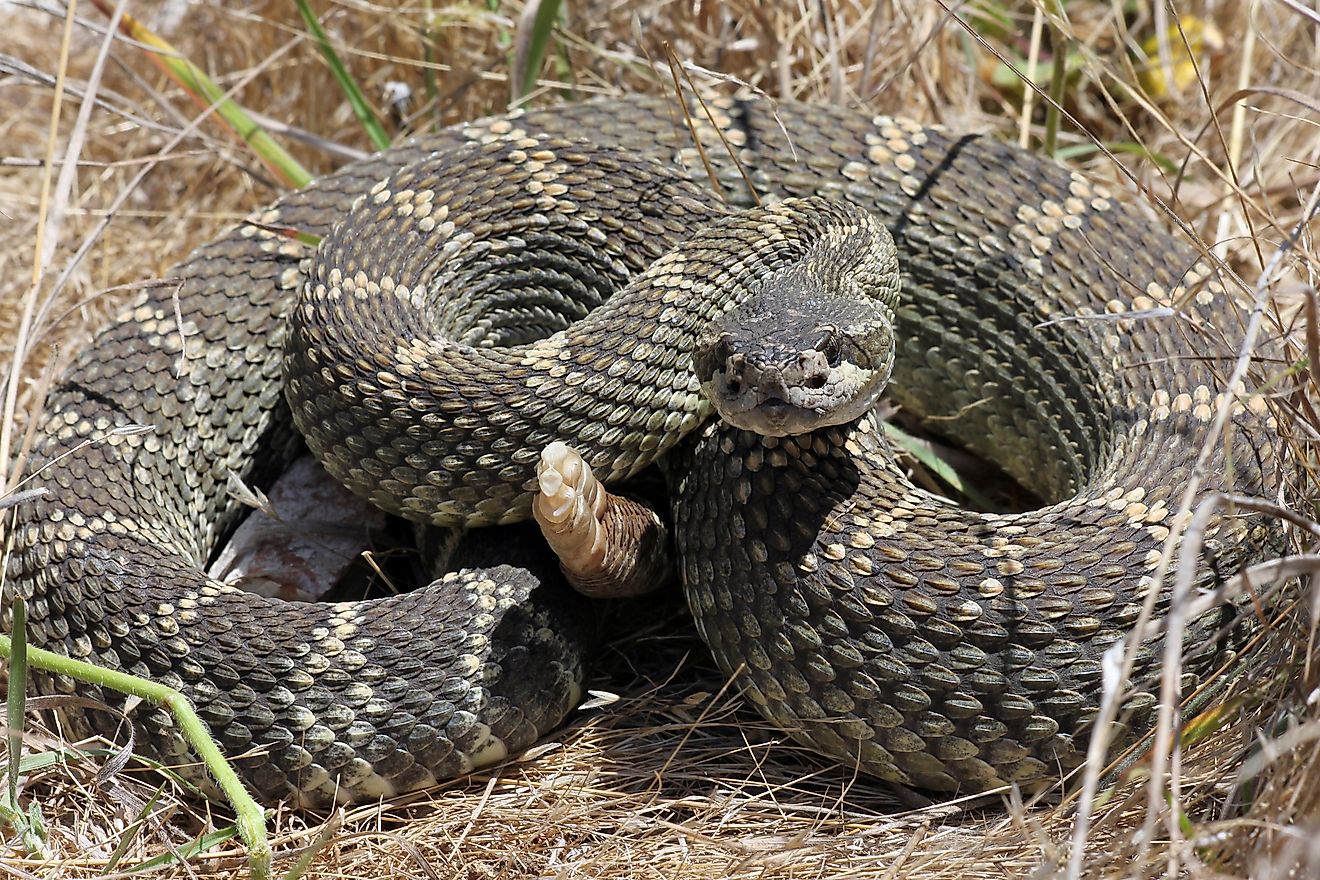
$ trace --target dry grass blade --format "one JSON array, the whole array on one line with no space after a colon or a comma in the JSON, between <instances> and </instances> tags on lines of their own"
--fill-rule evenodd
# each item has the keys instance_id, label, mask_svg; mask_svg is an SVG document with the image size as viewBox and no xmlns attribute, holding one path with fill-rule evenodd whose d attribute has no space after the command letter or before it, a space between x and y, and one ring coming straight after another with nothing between
<instances>
[{"instance_id":1,"label":"dry grass blade","mask_svg":"<svg viewBox=\"0 0 1320 880\"><path fill-rule=\"evenodd\" d=\"M594 685L624 698L583 712L555 743L493 771L428 792L355 809L329 822L278 810L270 832L278 866L314 877L444 876L757 877L997 878L1075 876L1287 877L1320 875L1320 713L1309 607L1274 579L1315 576L1314 488L1305 484L1289 499L1228 499L1277 516L1290 529L1291 546L1208 595L1187 597L1192 615L1238 590L1255 590L1268 623L1246 645L1235 680L1180 729L1170 713L1160 746L1119 775L1096 777L1080 821L1076 791L1022 802L1019 794L927 808L904 805L891 791L804 753L761 722L726 685L681 616L608 657ZM1259 364L1278 405L1280 432L1315 472L1320 431L1310 400L1320 376L1313 249L1278 247L1295 228L1309 231L1320 151L1313 65L1315 9L1296 0L1246 4L1125 4L1088 0L1007 3L922 0L628 4L563 3L554 19L555 64L507 63L542 4L339 4L323 19L365 93L399 80L429 101L408 120L420 130L502 111L513 93L536 103L627 91L668 92L668 71L719 71L710 83L754 87L773 97L840 101L964 129L992 129L1042 142L1050 112L1059 117L1058 146L1083 171L1149 195L1175 227L1212 243L1226 281L1257 305L1252 332L1273 333L1272 318L1298 326L1294 363ZM145 276L159 276L185 252L274 195L266 181L197 135L185 93L141 63L140 49L116 42L96 83L103 32L80 22L69 4L0 4L8 54L0 77L0 339L11 364L0 429L0 473L12 478L24 438L39 418L48 364L83 346ZM338 162L316 144L371 147L290 3L256 0L247 4L190 4L133 5L143 22L212 74L227 95L312 136L290 151L320 174ZM0 870L15 876L82 878L174 856L233 820L131 765L105 784L89 762L53 760L26 775L23 796L40 799L50 858L0 853ZM158 874L243 876L240 847L226 842ZM1072 57L1049 87L997 81L995 70L1050 65L1049 48L1067 46ZM1191 15L1241 37L1217 49L1200 45L1179 27ZM1153 40L1151 65L1171 88L1146 90L1131 50ZM24 748L58 751L66 738L29 720ZM1175 86L1185 48L1198 71L1192 87ZM1177 694L1177 649L1170 647L1169 694Z\"/></svg>"},{"instance_id":2,"label":"dry grass blade","mask_svg":"<svg viewBox=\"0 0 1320 880\"><path fill-rule=\"evenodd\" d=\"M9 491L12 439L17 407L19 382L25 362L40 285L48 259L46 242L51 211L51 176L54 166L54 156L74 21L74 7L70 5L66 15L60 44L59 63L49 121L46 156L38 209L30 286L22 299L22 313L15 337L10 369L6 378L3 408L0 412L0 491Z\"/></svg>"},{"instance_id":3,"label":"dry grass blade","mask_svg":"<svg viewBox=\"0 0 1320 880\"><path fill-rule=\"evenodd\" d=\"M1306 313L1305 334L1308 368L1312 382L1316 388L1320 390L1320 316L1317 309L1317 294L1314 288L1307 286L1305 294L1305 307Z\"/></svg>"}]
</instances>

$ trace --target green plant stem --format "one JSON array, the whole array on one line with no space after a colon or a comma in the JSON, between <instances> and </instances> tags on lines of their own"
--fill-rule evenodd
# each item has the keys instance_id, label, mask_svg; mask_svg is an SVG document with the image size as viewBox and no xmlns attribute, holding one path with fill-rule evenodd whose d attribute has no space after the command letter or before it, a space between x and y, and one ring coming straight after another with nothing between
<instances>
[{"instance_id":1,"label":"green plant stem","mask_svg":"<svg viewBox=\"0 0 1320 880\"><path fill-rule=\"evenodd\" d=\"M25 700L28 664L28 650L25 631L26 625L25 600L21 597L15 597L12 604L13 626L12 654L9 673L7 700L8 745L9 755L8 778L8 806L18 811L19 756L21 752L22 734L24 727Z\"/></svg>"},{"instance_id":2,"label":"green plant stem","mask_svg":"<svg viewBox=\"0 0 1320 880\"><path fill-rule=\"evenodd\" d=\"M106 669L43 649L26 648L27 661L30 666L55 674L68 676L98 686L141 698L170 712L196 755L200 758L235 812L237 833L248 849L250 873L254 880L269 880L272 854L266 831L265 813L248 792L186 697L170 687L118 671ZM13 658L16 649L25 644L22 636L0 636L0 657ZM15 633L22 633L16 618Z\"/></svg>"}]
</instances>

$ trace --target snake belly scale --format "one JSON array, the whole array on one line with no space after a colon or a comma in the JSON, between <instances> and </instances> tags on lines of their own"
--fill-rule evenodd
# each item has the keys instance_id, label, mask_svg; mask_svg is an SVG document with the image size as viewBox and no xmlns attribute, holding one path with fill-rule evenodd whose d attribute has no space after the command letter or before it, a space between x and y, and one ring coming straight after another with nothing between
<instances>
[{"instance_id":1,"label":"snake belly scale","mask_svg":"<svg viewBox=\"0 0 1320 880\"><path fill-rule=\"evenodd\" d=\"M797 437L763 438L711 422L686 347L712 309L668 273L686 260L715 273L717 256L675 257L657 270L642 267L727 208L682 177L706 179L686 125L665 100L627 97L480 121L412 141L323 178L194 252L178 269L178 320L171 288L149 290L75 362L52 395L35 454L46 495L18 511L6 588L29 597L31 642L172 684L189 696L259 796L314 805L401 792L499 760L560 723L579 695L583 650L569 613L533 572L508 566L452 573L426 589L371 602L306 605L259 598L208 579L204 563L242 510L225 492L231 474L257 481L294 453L293 414L334 473L391 510L432 522L507 522L526 516L539 443L563 438L612 480L634 473L673 447L675 533L688 600L718 660L771 720L823 752L889 780L945 791L1052 778L1081 758L1080 733L1098 702L1100 654L1135 618L1181 491L1225 389L1219 379L1238 317L1222 288L1153 220L1075 173L998 141L838 109L726 99L696 125L725 192L745 192L744 174L765 197L825 195L858 203L890 228L905 278L895 331L894 398L993 460L1051 504L1023 515L969 513L911 486L890 460L871 418ZM287 376L312 401L285 405L284 352L299 290L339 291L339 306L370 295L409 311L442 282L455 284L479 320L450 302L415 327L450 343L354 342L299 328ZM1233 486L1267 491L1272 459L1260 397L1234 398ZM170 762L187 751L164 712L136 709L141 747ZM1209 535L1222 567L1240 564L1260 527L1250 519L1222 518ZM425 258L384 243L353 244L370 229L334 227L350 215L426 241ZM502 301L503 285L468 278L466 256L533 295L527 303ZM338 263L325 269L279 226L326 237ZM529 196L537 228L481 212ZM761 253L757 226L732 222L730 244ZM573 140L584 133L609 156L601 173ZM591 189L596 228L564 209ZM469 186L455 154L497 175ZM411 408L434 432L378 419ZM1207 489L1227 484L1223 450L1211 458ZM641 175L642 185L612 194L613 172ZM1167 307L1176 318L1122 319L1123 314ZM435 252L449 249L459 268L430 269ZM581 257L569 269L547 246L551 241ZM92 712L76 723L107 730L114 726ZM1156 655L1145 645L1135 668L1145 673ZM74 682L42 679L43 689L69 691Z\"/></svg>"}]
</instances>

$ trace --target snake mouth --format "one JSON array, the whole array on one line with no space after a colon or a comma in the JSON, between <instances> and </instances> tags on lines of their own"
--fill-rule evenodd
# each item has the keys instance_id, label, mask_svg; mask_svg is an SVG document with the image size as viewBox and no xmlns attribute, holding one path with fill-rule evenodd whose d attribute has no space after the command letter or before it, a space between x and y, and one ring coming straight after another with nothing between
<instances>
[{"instance_id":1,"label":"snake mouth","mask_svg":"<svg viewBox=\"0 0 1320 880\"><path fill-rule=\"evenodd\" d=\"M779 437L809 433L832 422L816 407L805 407L776 396L766 396L748 402L744 409L728 405L719 407L722 419L735 427L769 437Z\"/></svg>"},{"instance_id":2,"label":"snake mouth","mask_svg":"<svg viewBox=\"0 0 1320 880\"><path fill-rule=\"evenodd\" d=\"M782 436L811 432L822 425L821 413L815 410L801 407L777 397L769 397L748 412L760 426L753 429L766 436Z\"/></svg>"}]
</instances>

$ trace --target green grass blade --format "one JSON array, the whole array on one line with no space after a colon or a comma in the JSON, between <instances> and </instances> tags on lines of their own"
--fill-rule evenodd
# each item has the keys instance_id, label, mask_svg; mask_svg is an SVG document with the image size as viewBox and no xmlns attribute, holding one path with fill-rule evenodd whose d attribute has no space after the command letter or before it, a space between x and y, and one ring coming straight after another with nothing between
<instances>
[{"instance_id":1,"label":"green grass blade","mask_svg":"<svg viewBox=\"0 0 1320 880\"><path fill-rule=\"evenodd\" d=\"M926 445L891 423L884 423L884 429L886 436L939 478L973 504L985 510L993 509L994 505L973 487L966 483L950 465L936 454Z\"/></svg>"},{"instance_id":2,"label":"green grass blade","mask_svg":"<svg viewBox=\"0 0 1320 880\"><path fill-rule=\"evenodd\" d=\"M433 0L425 0L423 5L424 13L424 25L422 30L423 58L424 64L422 72L427 103L432 104L437 101L439 93L437 74L434 64L435 60L434 53L435 37L434 33L436 13L433 8Z\"/></svg>"},{"instance_id":3,"label":"green grass blade","mask_svg":"<svg viewBox=\"0 0 1320 880\"><path fill-rule=\"evenodd\" d=\"M182 56L173 46L129 15L121 14L119 30L146 49L150 58L181 86L192 94L197 102L204 108L214 107L216 115L252 148L274 173L291 187L300 188L309 183L313 176L273 139L239 104L228 97L226 92L200 69ZM94 6L108 16L113 15L113 6L105 0L92 0Z\"/></svg>"},{"instance_id":4,"label":"green grass blade","mask_svg":"<svg viewBox=\"0 0 1320 880\"><path fill-rule=\"evenodd\" d=\"M123 829L118 842L108 858L103 870L104 874L111 874L124 856L128 848L137 837L140 831L165 789L165 785L161 784L156 790L142 809L135 820Z\"/></svg>"},{"instance_id":5,"label":"green grass blade","mask_svg":"<svg viewBox=\"0 0 1320 880\"><path fill-rule=\"evenodd\" d=\"M376 150L382 150L390 145L390 139L380 124L373 110L331 45L325 32L306 0L296 0L296 4L303 19L357 118L362 125Z\"/></svg>"},{"instance_id":6,"label":"green grass blade","mask_svg":"<svg viewBox=\"0 0 1320 880\"><path fill-rule=\"evenodd\" d=\"M1107 142L1102 146L1110 152L1117 154L1130 154L1143 157L1156 164L1168 174L1177 174L1178 164L1163 154L1155 152L1140 144L1128 141ZM1088 156L1100 150L1100 145L1087 142L1057 148L1052 156L1060 161L1070 161Z\"/></svg>"},{"instance_id":7,"label":"green grass blade","mask_svg":"<svg viewBox=\"0 0 1320 880\"><path fill-rule=\"evenodd\" d=\"M22 764L21 755L23 732L25 728L26 695L29 661L26 639L26 601L19 595L12 600L13 632L11 646L7 700L8 748L7 789L6 802L0 806L0 818L18 831L24 850L30 854L47 855L44 817L38 802L33 801L25 813L19 803L19 782Z\"/></svg>"},{"instance_id":8,"label":"green grass blade","mask_svg":"<svg viewBox=\"0 0 1320 880\"><path fill-rule=\"evenodd\" d=\"M122 750L117 748L91 747L69 747L51 749L24 755L19 763L19 776L31 776L58 765L73 765L100 759L116 760L122 758ZM181 775L173 768L150 758L136 754L132 757L137 763L168 779L176 788L198 799L205 799L206 795L196 784ZM0 815L5 810L4 804L0 802ZM48 708L39 706L28 703L34 708Z\"/></svg>"},{"instance_id":9,"label":"green grass blade","mask_svg":"<svg viewBox=\"0 0 1320 880\"><path fill-rule=\"evenodd\" d=\"M82 748L51 749L22 756L19 765L19 775L30 776L58 765L68 765L77 764L98 758L113 757L118 754L115 750L100 748L83 749ZM157 769L153 762L148 762L143 759L144 763Z\"/></svg>"},{"instance_id":10,"label":"green grass blade","mask_svg":"<svg viewBox=\"0 0 1320 880\"><path fill-rule=\"evenodd\" d=\"M171 852L167 852L130 867L124 869L124 873L135 873L173 864L182 863L223 843L234 838L238 834L236 826L228 826L217 830L200 835L192 841Z\"/></svg>"},{"instance_id":11,"label":"green grass blade","mask_svg":"<svg viewBox=\"0 0 1320 880\"><path fill-rule=\"evenodd\" d=\"M560 0L535 0L527 8L519 24L510 78L512 103L517 104L533 91L557 23L561 4Z\"/></svg>"},{"instance_id":12,"label":"green grass blade","mask_svg":"<svg viewBox=\"0 0 1320 880\"><path fill-rule=\"evenodd\" d=\"M1066 100L1066 93L1068 81L1068 69L1066 63L1053 63L1051 72L1049 94L1051 99L1046 105L1046 114L1043 150L1046 155L1052 155L1056 151L1061 120L1061 108ZM1051 28L1051 44L1055 58L1068 58L1069 40L1058 28Z\"/></svg>"},{"instance_id":13,"label":"green grass blade","mask_svg":"<svg viewBox=\"0 0 1320 880\"><path fill-rule=\"evenodd\" d=\"M318 832L311 844L305 848L293 865L282 876L281 880L300 880L306 872L314 858L325 848L338 832L343 823L343 814L342 810L332 815Z\"/></svg>"}]
</instances>

